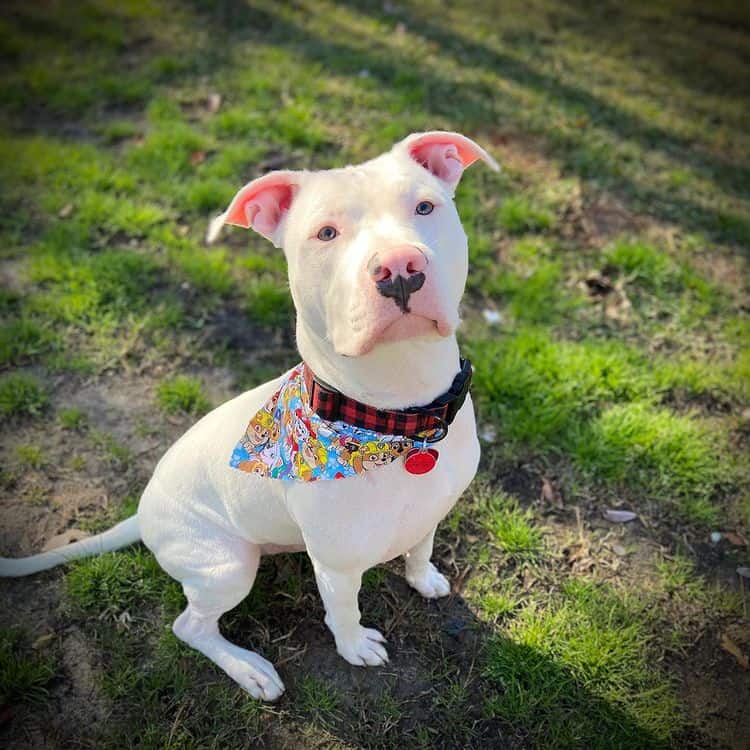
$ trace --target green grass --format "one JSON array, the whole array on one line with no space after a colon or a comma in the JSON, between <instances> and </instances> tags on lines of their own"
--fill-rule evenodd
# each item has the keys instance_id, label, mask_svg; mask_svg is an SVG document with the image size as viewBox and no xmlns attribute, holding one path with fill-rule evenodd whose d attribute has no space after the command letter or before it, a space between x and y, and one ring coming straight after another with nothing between
<instances>
[{"instance_id":1,"label":"green grass","mask_svg":"<svg viewBox=\"0 0 750 750\"><path fill-rule=\"evenodd\" d=\"M46 314L64 323L76 323L83 324L93 321L102 316L119 315L142 308L145 302L142 291L156 281L156 265L151 258L129 251L107 251L92 257L66 257L43 255L32 262L30 279L45 288L45 293L36 297L32 302L40 314Z\"/></svg>"},{"instance_id":2,"label":"green grass","mask_svg":"<svg viewBox=\"0 0 750 750\"><path fill-rule=\"evenodd\" d=\"M696 414L678 414L658 404L659 394L680 387L697 395L717 387L710 373L668 364L650 363L631 347L595 339L574 342L555 342L551 336L539 329L522 329L501 341L478 341L471 349L477 370L476 384L480 402L489 416L498 420L506 437L537 448L567 453L584 474L599 482L644 489L668 502L679 499L676 506L690 520L707 525L716 521L718 509L707 501L736 475L719 432Z\"/></svg>"},{"instance_id":3,"label":"green grass","mask_svg":"<svg viewBox=\"0 0 750 750\"><path fill-rule=\"evenodd\" d=\"M112 434L102 431L94 430L89 433L90 443L102 454L113 467L122 469L126 467L132 457L130 449L125 445L117 440Z\"/></svg>"},{"instance_id":4,"label":"green grass","mask_svg":"<svg viewBox=\"0 0 750 750\"><path fill-rule=\"evenodd\" d=\"M301 682L299 686L300 703L299 707L303 712L324 718L331 718L339 705L340 699L336 689L319 679L312 677L306 677Z\"/></svg>"},{"instance_id":5,"label":"green grass","mask_svg":"<svg viewBox=\"0 0 750 750\"><path fill-rule=\"evenodd\" d=\"M46 390L37 379L32 376L19 373L6 376L0 382L0 414L4 417L25 417L38 415L46 408L49 400Z\"/></svg>"},{"instance_id":6,"label":"green grass","mask_svg":"<svg viewBox=\"0 0 750 750\"><path fill-rule=\"evenodd\" d=\"M532 324L554 322L575 310L583 302L578 294L564 289L563 270L559 262L552 260L541 260L530 269L525 269L520 273L507 268L497 270L492 278L484 281L482 287L484 292L498 297L505 304L505 308L516 322Z\"/></svg>"},{"instance_id":7,"label":"green grass","mask_svg":"<svg viewBox=\"0 0 750 750\"><path fill-rule=\"evenodd\" d=\"M693 418L686 416L678 416L666 410L656 409L642 402L618 404L604 411L593 421L584 435L577 440L576 457L583 469L600 479L620 484L626 482L649 489L656 495L686 498L685 511L688 517L706 524L715 524L719 517L718 508L699 501L708 499L730 476L731 469L725 459L726 450L720 443L716 434Z\"/></svg>"},{"instance_id":8,"label":"green grass","mask_svg":"<svg viewBox=\"0 0 750 750\"><path fill-rule=\"evenodd\" d=\"M475 576L471 581L468 596L481 610L484 616L494 621L505 618L516 612L521 601L519 593L515 588L511 580L498 581L495 576L488 574Z\"/></svg>"},{"instance_id":9,"label":"green grass","mask_svg":"<svg viewBox=\"0 0 750 750\"><path fill-rule=\"evenodd\" d=\"M101 616L118 615L123 611L162 601L179 601L179 590L159 567L154 557L144 548L139 547L131 551L106 554L75 563L65 578L66 593L71 603L81 611L95 613Z\"/></svg>"},{"instance_id":10,"label":"green grass","mask_svg":"<svg viewBox=\"0 0 750 750\"><path fill-rule=\"evenodd\" d=\"M747 21L737 8L635 2L618 8L581 2L343 3L114 3L108 0L42 6L14 1L0 23L0 262L0 433L2 506L30 524L23 538L36 540L70 520L68 498L77 495L75 526L98 532L134 512L152 465L173 437L173 413L194 420L211 407L205 393L253 387L297 362L285 254L251 232L228 228L214 248L203 243L207 225L244 183L272 169L318 169L368 160L410 132L438 128L464 132L487 148L503 166L497 175L474 165L463 177L455 198L469 240L470 268L460 344L475 366L473 398L483 434L482 479L439 528L435 557L456 591L448 601L426 603L407 591L397 562L366 572L360 597L364 623L386 631L393 660L383 670L351 670L335 658L309 565L296 558L264 559L250 597L221 621L226 636L279 664L289 692L277 707L259 707L202 657L177 642L168 627L183 604L181 592L142 547L78 563L62 578L51 572L39 585L66 592L53 629L76 627L85 640L106 723L71 721L66 682L53 710L40 703L28 720L38 730L67 725L66 743L107 748L334 746L359 747L647 747L721 744L720 722L738 721L725 694L743 689L732 672L717 675L719 633L737 625L747 605L723 572L746 562L726 534L750 530L747 399L750 395L750 327L747 320L750 232L750 139L746 125ZM728 715L707 718L679 674L698 668ZM112 425L120 391L136 382L151 386L115 430ZM2 653L33 676L38 659L13 639ZM601 528L606 507L633 507L638 523ZM80 391L114 395L74 408L66 395ZM484 320L487 309L501 312L500 325ZM29 516L43 506L45 531ZM726 535L714 546L705 541L714 529ZM557 500L542 493L545 480L558 490Z\"/></svg>"},{"instance_id":11,"label":"green grass","mask_svg":"<svg viewBox=\"0 0 750 750\"><path fill-rule=\"evenodd\" d=\"M21 703L42 704L48 700L48 685L54 678L57 672L55 665L45 657L31 653L20 630L3 628L0 632L0 705L11 706Z\"/></svg>"},{"instance_id":12,"label":"green grass","mask_svg":"<svg viewBox=\"0 0 750 750\"><path fill-rule=\"evenodd\" d=\"M539 557L543 550L543 539L541 530L532 523L533 514L520 508L518 504L514 499L501 495L493 495L484 499L482 504L481 517L482 523L490 534L492 541L498 545L504 554L518 561L531 561Z\"/></svg>"},{"instance_id":13,"label":"green grass","mask_svg":"<svg viewBox=\"0 0 750 750\"><path fill-rule=\"evenodd\" d=\"M58 414L58 422L65 430L81 431L85 429L88 422L86 414L80 409L74 407L61 410Z\"/></svg>"},{"instance_id":14,"label":"green grass","mask_svg":"<svg viewBox=\"0 0 750 750\"><path fill-rule=\"evenodd\" d=\"M209 251L204 248L187 243L183 243L181 247L173 252L173 260L192 285L203 291L226 294L233 289L232 266L228 261L224 250ZM214 205L221 205L221 203L214 203Z\"/></svg>"},{"instance_id":15,"label":"green grass","mask_svg":"<svg viewBox=\"0 0 750 750\"><path fill-rule=\"evenodd\" d=\"M24 444L17 446L16 454L21 463L26 467L34 469L40 469L45 465L44 454L39 446Z\"/></svg>"},{"instance_id":16,"label":"green grass","mask_svg":"<svg viewBox=\"0 0 750 750\"><path fill-rule=\"evenodd\" d=\"M531 727L533 745L543 747L653 747L662 745L678 727L674 690L668 681L649 665L648 614L637 600L621 599L607 588L581 582L570 582L561 593L545 605L528 604L507 628L488 643L484 672L500 689L487 699L486 712Z\"/></svg>"},{"instance_id":17,"label":"green grass","mask_svg":"<svg viewBox=\"0 0 750 750\"><path fill-rule=\"evenodd\" d=\"M249 319L262 325L280 325L284 323L288 325L293 315L293 307L288 288L273 280L261 278L250 283L245 296L247 312Z\"/></svg>"},{"instance_id":18,"label":"green grass","mask_svg":"<svg viewBox=\"0 0 750 750\"><path fill-rule=\"evenodd\" d=\"M203 393L203 387L199 380L185 376L178 376L164 380L159 384L156 393L158 405L169 414L183 413L196 415L204 413L210 409L210 403Z\"/></svg>"},{"instance_id":19,"label":"green grass","mask_svg":"<svg viewBox=\"0 0 750 750\"><path fill-rule=\"evenodd\" d=\"M669 278L671 265L669 255L648 243L620 241L607 248L605 255L606 262L622 273L626 274L635 280L651 287L659 287Z\"/></svg>"},{"instance_id":20,"label":"green grass","mask_svg":"<svg viewBox=\"0 0 750 750\"><path fill-rule=\"evenodd\" d=\"M522 196L512 196L504 200L501 206L498 218L499 224L511 234L521 234L527 232L539 232L549 229L553 222L553 215L548 211L536 206L526 198Z\"/></svg>"},{"instance_id":21,"label":"green grass","mask_svg":"<svg viewBox=\"0 0 750 750\"><path fill-rule=\"evenodd\" d=\"M0 329L0 366L25 364L52 348L53 342L53 337L50 331L31 319L21 318L9 322Z\"/></svg>"}]
</instances>

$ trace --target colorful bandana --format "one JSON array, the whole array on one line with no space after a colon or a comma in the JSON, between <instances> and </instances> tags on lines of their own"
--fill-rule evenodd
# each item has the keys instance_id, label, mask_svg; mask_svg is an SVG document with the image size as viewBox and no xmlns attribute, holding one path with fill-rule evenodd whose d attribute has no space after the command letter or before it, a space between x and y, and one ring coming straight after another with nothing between
<instances>
[{"instance_id":1,"label":"colorful bandana","mask_svg":"<svg viewBox=\"0 0 750 750\"><path fill-rule=\"evenodd\" d=\"M404 436L387 435L350 425L342 421L330 422L323 420L311 409L301 363L288 373L280 388L251 419L245 432L233 451L229 465L242 471L282 480L307 481L342 479L388 464L407 453L414 445L413 440Z\"/></svg>"}]
</instances>

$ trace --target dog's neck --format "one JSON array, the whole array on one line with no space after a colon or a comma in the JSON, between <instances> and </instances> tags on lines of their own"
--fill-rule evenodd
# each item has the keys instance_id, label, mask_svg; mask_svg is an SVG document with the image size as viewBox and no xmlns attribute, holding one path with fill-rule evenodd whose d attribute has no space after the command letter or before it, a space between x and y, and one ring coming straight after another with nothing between
<instances>
[{"instance_id":1,"label":"dog's neck","mask_svg":"<svg viewBox=\"0 0 750 750\"><path fill-rule=\"evenodd\" d=\"M335 353L330 341L317 336L298 316L297 327L297 346L304 361L321 380L357 401L382 409L399 409L427 404L448 390L460 368L458 343L455 336L436 339L419 339L378 345L368 354L357 357L346 357Z\"/></svg>"}]
</instances>

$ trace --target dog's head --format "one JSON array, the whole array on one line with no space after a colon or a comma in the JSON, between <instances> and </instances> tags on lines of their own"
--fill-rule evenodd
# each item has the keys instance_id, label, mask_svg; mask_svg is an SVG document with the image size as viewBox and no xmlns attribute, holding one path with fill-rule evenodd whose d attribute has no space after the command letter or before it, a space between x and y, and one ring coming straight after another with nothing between
<instances>
[{"instance_id":1,"label":"dog's head","mask_svg":"<svg viewBox=\"0 0 750 750\"><path fill-rule=\"evenodd\" d=\"M459 322L458 309L468 271L467 241L452 198L464 169L479 159L497 170L496 162L473 141L457 133L439 131L412 135L395 145L391 151L361 165L322 171L274 171L247 184L237 193L226 212L212 222L207 239L214 240L225 223L254 229L284 250L288 261L290 286L297 312L318 338L329 341L337 355L354 357L366 354L381 342L452 335Z\"/></svg>"}]
</instances>

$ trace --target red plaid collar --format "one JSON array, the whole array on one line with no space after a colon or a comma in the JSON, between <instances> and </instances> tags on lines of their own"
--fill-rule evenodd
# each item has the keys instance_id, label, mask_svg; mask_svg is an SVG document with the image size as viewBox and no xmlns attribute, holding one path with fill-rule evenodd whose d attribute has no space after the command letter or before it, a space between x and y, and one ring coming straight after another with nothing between
<instances>
[{"instance_id":1,"label":"red plaid collar","mask_svg":"<svg viewBox=\"0 0 750 750\"><path fill-rule=\"evenodd\" d=\"M465 400L472 379L472 367L469 359L460 359L460 369L448 391L426 406L397 410L380 409L360 402L343 394L317 378L307 364L303 362L303 373L311 408L322 419L333 422L338 421L384 434L397 435L434 442L441 440L446 436L448 429Z\"/></svg>"}]
</instances>

